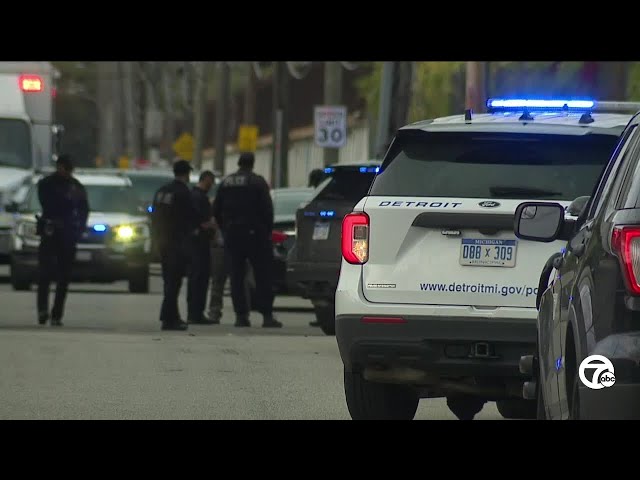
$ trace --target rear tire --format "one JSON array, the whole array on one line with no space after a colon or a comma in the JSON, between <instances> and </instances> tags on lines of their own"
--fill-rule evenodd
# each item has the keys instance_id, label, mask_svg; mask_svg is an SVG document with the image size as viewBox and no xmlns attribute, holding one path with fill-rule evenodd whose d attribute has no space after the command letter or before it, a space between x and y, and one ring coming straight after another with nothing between
<instances>
[{"instance_id":1,"label":"rear tire","mask_svg":"<svg viewBox=\"0 0 640 480\"><path fill-rule=\"evenodd\" d=\"M570 409L570 413L569 420L580 420L580 410L579 389L579 385L578 374L575 374L574 376L571 395L571 400L572 398Z\"/></svg>"},{"instance_id":2,"label":"rear tire","mask_svg":"<svg viewBox=\"0 0 640 480\"><path fill-rule=\"evenodd\" d=\"M375 383L366 380L358 373L344 371L344 386L347 405L352 420L412 420L417 410L419 399L417 393L413 391L411 387L403 385Z\"/></svg>"},{"instance_id":3,"label":"rear tire","mask_svg":"<svg viewBox=\"0 0 640 480\"><path fill-rule=\"evenodd\" d=\"M507 419L536 419L538 411L538 402L532 400L518 399L507 399L505 400L501 400L496 402L498 410L503 417Z\"/></svg>"},{"instance_id":4,"label":"rear tire","mask_svg":"<svg viewBox=\"0 0 640 480\"><path fill-rule=\"evenodd\" d=\"M486 401L484 399L470 395L460 394L447 396L447 405L451 412L460 420L473 420L476 414L478 414L483 408Z\"/></svg>"},{"instance_id":5,"label":"rear tire","mask_svg":"<svg viewBox=\"0 0 640 480\"><path fill-rule=\"evenodd\" d=\"M315 313L317 322L321 330L325 335L330 336L335 336L335 307L336 306L332 305L328 307L315 307Z\"/></svg>"},{"instance_id":6,"label":"rear tire","mask_svg":"<svg viewBox=\"0 0 640 480\"><path fill-rule=\"evenodd\" d=\"M10 267L10 279L13 290L18 291L29 291L31 287L31 281L27 275L13 262L11 262Z\"/></svg>"},{"instance_id":7,"label":"rear tire","mask_svg":"<svg viewBox=\"0 0 640 480\"><path fill-rule=\"evenodd\" d=\"M150 277L148 264L147 266L133 270L130 275L129 280L129 289L130 293L149 293L149 275Z\"/></svg>"}]
</instances>

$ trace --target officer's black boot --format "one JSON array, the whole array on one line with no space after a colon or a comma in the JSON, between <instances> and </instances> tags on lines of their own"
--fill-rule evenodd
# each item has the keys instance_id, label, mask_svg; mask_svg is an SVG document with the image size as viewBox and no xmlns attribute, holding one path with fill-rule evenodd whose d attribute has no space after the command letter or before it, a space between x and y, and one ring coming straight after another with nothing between
<instances>
[{"instance_id":1,"label":"officer's black boot","mask_svg":"<svg viewBox=\"0 0 640 480\"><path fill-rule=\"evenodd\" d=\"M182 321L172 321L168 322L163 320L161 330L178 331L184 331L188 329L188 324Z\"/></svg>"},{"instance_id":2,"label":"officer's black boot","mask_svg":"<svg viewBox=\"0 0 640 480\"><path fill-rule=\"evenodd\" d=\"M63 324L61 320L61 318L58 318L52 317L51 321L51 325L54 326L63 326Z\"/></svg>"},{"instance_id":3,"label":"officer's black boot","mask_svg":"<svg viewBox=\"0 0 640 480\"><path fill-rule=\"evenodd\" d=\"M263 328L280 328L284 325L283 324L275 319L272 314L266 314L264 315L263 316Z\"/></svg>"},{"instance_id":4,"label":"officer's black boot","mask_svg":"<svg viewBox=\"0 0 640 480\"><path fill-rule=\"evenodd\" d=\"M49 319L49 315L48 312L44 311L42 311L38 313L38 322L41 326L42 325L46 324Z\"/></svg>"},{"instance_id":5,"label":"officer's black boot","mask_svg":"<svg viewBox=\"0 0 640 480\"><path fill-rule=\"evenodd\" d=\"M237 327L250 327L251 325L250 323L248 314L242 314L240 315L236 315L236 320L234 326Z\"/></svg>"}]
</instances>

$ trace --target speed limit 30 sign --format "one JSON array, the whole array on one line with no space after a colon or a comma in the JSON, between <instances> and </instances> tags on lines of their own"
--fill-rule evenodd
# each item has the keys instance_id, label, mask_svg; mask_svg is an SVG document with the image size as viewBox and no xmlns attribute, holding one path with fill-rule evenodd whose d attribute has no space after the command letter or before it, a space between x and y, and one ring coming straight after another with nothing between
<instances>
[{"instance_id":1,"label":"speed limit 30 sign","mask_svg":"<svg viewBox=\"0 0 640 480\"><path fill-rule=\"evenodd\" d=\"M315 141L317 146L328 148L338 148L342 147L346 144L347 128L347 110L345 106L316 106L314 110Z\"/></svg>"}]
</instances>

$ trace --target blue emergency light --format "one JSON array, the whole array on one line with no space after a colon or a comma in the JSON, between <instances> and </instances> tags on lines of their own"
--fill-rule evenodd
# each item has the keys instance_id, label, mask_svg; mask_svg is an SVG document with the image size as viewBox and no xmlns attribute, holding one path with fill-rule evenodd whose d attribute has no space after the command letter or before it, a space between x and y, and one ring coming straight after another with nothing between
<instances>
[{"instance_id":1,"label":"blue emergency light","mask_svg":"<svg viewBox=\"0 0 640 480\"><path fill-rule=\"evenodd\" d=\"M148 213L152 213L153 211L153 205L152 207L151 205L147 207L147 211Z\"/></svg>"},{"instance_id":2,"label":"blue emergency light","mask_svg":"<svg viewBox=\"0 0 640 480\"><path fill-rule=\"evenodd\" d=\"M518 99L492 98L487 100L487 108L491 111L512 111L535 110L545 110L550 111L557 110L590 111L596 107L596 102L592 100L545 99Z\"/></svg>"},{"instance_id":3,"label":"blue emergency light","mask_svg":"<svg viewBox=\"0 0 640 480\"><path fill-rule=\"evenodd\" d=\"M380 167L360 167L359 171L361 172L359 173L378 173L380 169Z\"/></svg>"},{"instance_id":4,"label":"blue emergency light","mask_svg":"<svg viewBox=\"0 0 640 480\"><path fill-rule=\"evenodd\" d=\"M329 174L334 172L335 170L335 168L332 168L328 167L324 169L324 173Z\"/></svg>"},{"instance_id":5,"label":"blue emergency light","mask_svg":"<svg viewBox=\"0 0 640 480\"><path fill-rule=\"evenodd\" d=\"M105 225L101 224L97 224L93 226L93 230L97 232L104 232L108 229L107 228Z\"/></svg>"},{"instance_id":6,"label":"blue emergency light","mask_svg":"<svg viewBox=\"0 0 640 480\"><path fill-rule=\"evenodd\" d=\"M320 216L323 217L334 217L335 215L335 211L320 211Z\"/></svg>"}]
</instances>

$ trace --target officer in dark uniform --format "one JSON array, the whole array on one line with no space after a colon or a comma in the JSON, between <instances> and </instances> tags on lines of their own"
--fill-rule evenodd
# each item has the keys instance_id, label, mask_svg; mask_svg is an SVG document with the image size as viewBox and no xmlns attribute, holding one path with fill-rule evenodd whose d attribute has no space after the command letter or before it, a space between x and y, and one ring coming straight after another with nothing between
<instances>
[{"instance_id":1,"label":"officer in dark uniform","mask_svg":"<svg viewBox=\"0 0 640 480\"><path fill-rule=\"evenodd\" d=\"M244 285L246 262L247 258L253 267L256 286L256 301L258 309L263 316L263 327L283 327L272 315L274 295L272 283L273 247L271 239L274 216L273 206L268 184L262 176L252 173L255 160L253 153L241 153L238 163L239 170L225 179L220 186L213 205L214 217L223 230L225 250L230 260L231 290L236 319L235 326L240 327L250 326L249 313Z\"/></svg>"},{"instance_id":2,"label":"officer in dark uniform","mask_svg":"<svg viewBox=\"0 0 640 480\"><path fill-rule=\"evenodd\" d=\"M191 242L191 261L189 270L187 298L188 310L188 322L200 324L219 324L219 319L207 319L204 315L209 280L211 273L211 243L214 235L215 223L212 219L212 207L208 197L208 193L215 182L215 177L212 171L203 171L200 176L198 184L192 189L192 199L196 214L196 227L192 233Z\"/></svg>"},{"instance_id":3,"label":"officer in dark uniform","mask_svg":"<svg viewBox=\"0 0 640 480\"><path fill-rule=\"evenodd\" d=\"M191 235L195 226L195 211L193 206L189 184L189 177L192 169L190 163L184 160L178 160L173 164L174 180L160 188L154 196L152 211L152 233L155 244L160 254L163 280L164 284L164 296L159 319L162 323L162 330L185 330L189 327L180 317L178 306L178 299L184 275L185 276L190 257L189 252Z\"/></svg>"},{"instance_id":4,"label":"officer in dark uniform","mask_svg":"<svg viewBox=\"0 0 640 480\"><path fill-rule=\"evenodd\" d=\"M89 207L86 190L82 184L72 176L73 164L70 155L61 155L56 162L56 171L39 181L37 186L38 196L42 209L42 214L38 217L37 230L40 240L38 255L39 275L37 298L38 320L40 324L45 324L49 318L48 308L50 283L55 280L56 286L54 303L51 313L51 326L61 326L67 292L78 241L86 228L89 211Z\"/></svg>"}]
</instances>

